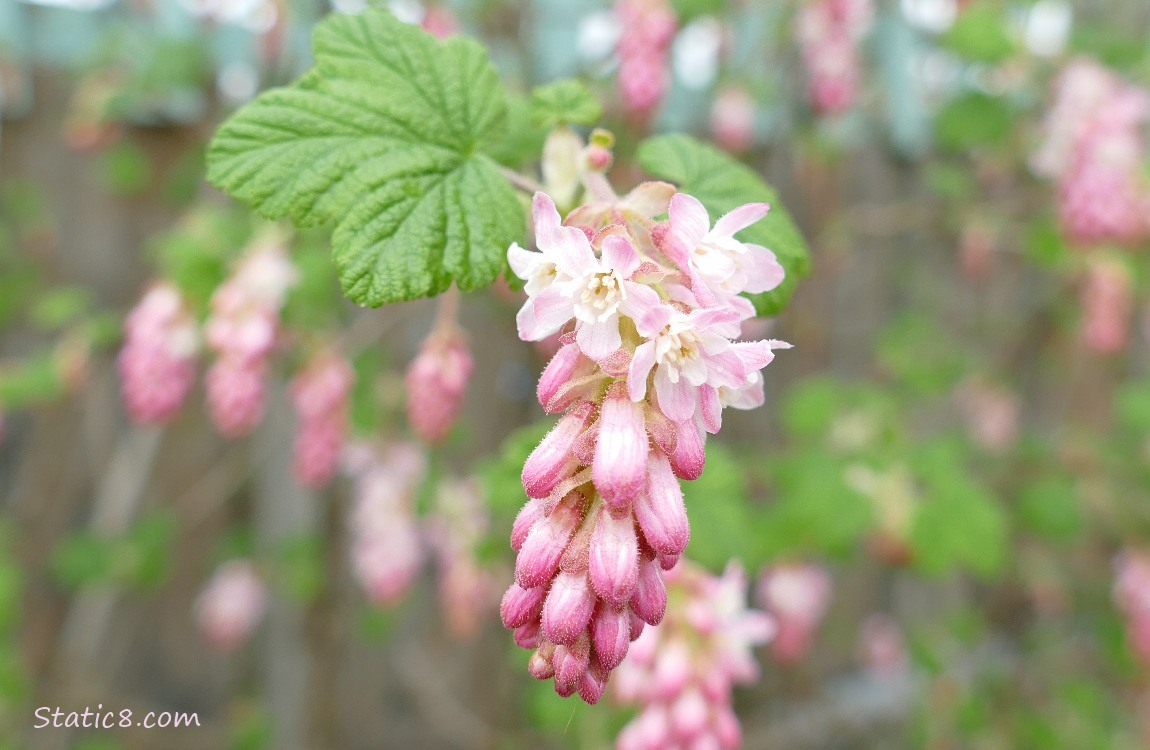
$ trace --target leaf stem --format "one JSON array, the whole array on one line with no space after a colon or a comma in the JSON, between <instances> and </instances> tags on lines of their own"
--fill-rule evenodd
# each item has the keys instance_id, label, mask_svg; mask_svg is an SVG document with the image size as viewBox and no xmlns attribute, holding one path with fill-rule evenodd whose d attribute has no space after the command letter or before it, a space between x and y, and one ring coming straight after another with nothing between
<instances>
[{"instance_id":1,"label":"leaf stem","mask_svg":"<svg viewBox=\"0 0 1150 750\"><path fill-rule=\"evenodd\" d=\"M543 186L534 180L526 176L505 167L500 169L502 175L517 189L528 194L533 194L536 192L544 192Z\"/></svg>"}]
</instances>

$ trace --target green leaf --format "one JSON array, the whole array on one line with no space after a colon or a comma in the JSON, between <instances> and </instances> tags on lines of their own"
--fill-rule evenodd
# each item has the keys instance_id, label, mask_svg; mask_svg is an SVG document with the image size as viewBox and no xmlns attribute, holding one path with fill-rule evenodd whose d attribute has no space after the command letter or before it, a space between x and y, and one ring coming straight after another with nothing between
<instances>
[{"instance_id":1,"label":"green leaf","mask_svg":"<svg viewBox=\"0 0 1150 750\"><path fill-rule=\"evenodd\" d=\"M684 496L690 517L691 533L686 555L714 572L722 571L730 559L739 559L748 569L755 570L764 561L760 555L762 548L753 530L754 517L748 502L748 492L745 471L733 454L721 444L714 443L707 446L706 465L701 476L695 481L683 483Z\"/></svg>"},{"instance_id":2,"label":"green leaf","mask_svg":"<svg viewBox=\"0 0 1150 750\"><path fill-rule=\"evenodd\" d=\"M442 41L381 11L368 11L361 15L331 15L317 26L313 38L316 66L290 87L268 90L225 122L208 148L209 180L269 218L290 217L300 226L335 222L333 253L345 295L368 307L439 294L453 282L466 291L492 283L502 269L507 246L524 234L524 218L519 200L493 160L480 152L503 136L508 106L495 71L479 44L460 38Z\"/></svg>"},{"instance_id":3,"label":"green leaf","mask_svg":"<svg viewBox=\"0 0 1150 750\"><path fill-rule=\"evenodd\" d=\"M533 122L547 128L565 125L577 125L590 126L596 124L602 116L602 106L585 84L581 81L574 79L563 79L535 88L531 94L531 113Z\"/></svg>"},{"instance_id":4,"label":"green leaf","mask_svg":"<svg viewBox=\"0 0 1150 750\"><path fill-rule=\"evenodd\" d=\"M961 56L971 61L992 64L1000 62L1012 55L1016 49L1015 43L1009 32L1008 22L1002 9L988 3L980 3L966 9L960 15L943 39L944 44Z\"/></svg>"},{"instance_id":5,"label":"green leaf","mask_svg":"<svg viewBox=\"0 0 1150 750\"><path fill-rule=\"evenodd\" d=\"M720 215L748 202L768 202L772 209L765 218L739 233L741 240L762 245L773 251L786 271L786 278L779 287L769 292L749 296L760 315L773 315L785 308L799 279L809 273L809 257L805 240L779 199L777 193L749 168L718 149L685 135L675 134L650 138L639 145L637 157L644 170L654 176L677 184L680 190L693 196L701 201L715 220Z\"/></svg>"},{"instance_id":6,"label":"green leaf","mask_svg":"<svg viewBox=\"0 0 1150 750\"><path fill-rule=\"evenodd\" d=\"M985 94L972 92L957 97L949 102L939 111L936 121L936 135L939 145L948 150L959 151L975 147L1002 144L1010 134L1014 118L1009 106L1003 99Z\"/></svg>"},{"instance_id":7,"label":"green leaf","mask_svg":"<svg viewBox=\"0 0 1150 750\"><path fill-rule=\"evenodd\" d=\"M962 567L984 576L992 576L1003 568L1007 552L1007 529L1005 516L992 495L972 478L972 474L961 461L961 450L955 442L942 440L926 445L912 457L914 466L927 492L916 510L909 541L914 552L915 565L927 573L940 574Z\"/></svg>"},{"instance_id":8,"label":"green leaf","mask_svg":"<svg viewBox=\"0 0 1150 750\"><path fill-rule=\"evenodd\" d=\"M1030 529L1053 541L1066 541L1074 539L1083 531L1083 520L1074 483L1066 477L1044 476L1024 488L1020 494L1018 504L1019 520Z\"/></svg>"},{"instance_id":9,"label":"green leaf","mask_svg":"<svg viewBox=\"0 0 1150 750\"><path fill-rule=\"evenodd\" d=\"M1122 385L1114 399L1114 410L1116 416L1121 423L1132 431L1150 433L1150 380L1140 380Z\"/></svg>"}]
</instances>

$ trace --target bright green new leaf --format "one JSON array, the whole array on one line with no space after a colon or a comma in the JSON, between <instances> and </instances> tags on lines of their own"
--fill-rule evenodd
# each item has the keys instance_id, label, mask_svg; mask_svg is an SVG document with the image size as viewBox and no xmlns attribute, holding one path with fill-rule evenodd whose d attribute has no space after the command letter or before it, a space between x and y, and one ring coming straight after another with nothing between
<instances>
[{"instance_id":1,"label":"bright green new leaf","mask_svg":"<svg viewBox=\"0 0 1150 750\"><path fill-rule=\"evenodd\" d=\"M481 45L458 37L443 42L381 10L357 15L332 15L317 26L313 38L316 65L292 86L267 91L230 118L220 129L208 150L209 180L270 218L289 217L302 226L334 222L333 251L345 295L357 303L373 306L439 294L453 282L466 291L492 283L502 268L507 245L523 236L524 222L521 205L494 161L481 151L501 137L507 118L506 97Z\"/></svg>"},{"instance_id":2,"label":"bright green new leaf","mask_svg":"<svg viewBox=\"0 0 1150 750\"><path fill-rule=\"evenodd\" d=\"M590 126L596 124L602 116L602 106L585 84L581 81L574 79L563 79L536 88L532 91L531 100L532 120L537 124L547 128L563 125L577 125Z\"/></svg>"},{"instance_id":3,"label":"bright green new leaf","mask_svg":"<svg viewBox=\"0 0 1150 750\"><path fill-rule=\"evenodd\" d=\"M695 197L703 203L714 221L722 214L748 202L768 202L772 208L766 217L739 233L741 240L762 245L773 251L786 271L786 278L778 288L762 294L748 295L760 316L779 313L787 304L799 279L809 273L809 260L806 242L774 191L752 170L718 149L685 135L677 134L654 137L645 141L639 147L637 156L642 167L651 175L677 184L681 190Z\"/></svg>"}]
</instances>

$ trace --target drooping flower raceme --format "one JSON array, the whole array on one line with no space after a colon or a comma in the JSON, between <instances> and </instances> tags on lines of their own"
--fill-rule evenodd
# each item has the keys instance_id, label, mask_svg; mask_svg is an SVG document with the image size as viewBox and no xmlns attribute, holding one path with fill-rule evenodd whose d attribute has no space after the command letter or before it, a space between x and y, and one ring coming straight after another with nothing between
<instances>
[{"instance_id":1,"label":"drooping flower raceme","mask_svg":"<svg viewBox=\"0 0 1150 750\"><path fill-rule=\"evenodd\" d=\"M354 573L371 601L380 605L394 604L407 591L414 581L424 557L424 550L415 512L415 495L425 471L424 454L413 445L397 444L380 451L372 445L352 444L344 452L344 464L348 473L354 478L354 502L349 525L351 533L351 554Z\"/></svg>"},{"instance_id":2,"label":"drooping flower raceme","mask_svg":"<svg viewBox=\"0 0 1150 750\"><path fill-rule=\"evenodd\" d=\"M617 0L614 11L621 28L618 46L619 64L617 84L621 101L627 114L641 122L647 121L661 102L669 87L670 77L668 58L671 43L677 30L677 18L668 0Z\"/></svg>"},{"instance_id":3,"label":"drooping flower raceme","mask_svg":"<svg viewBox=\"0 0 1150 750\"><path fill-rule=\"evenodd\" d=\"M297 424L294 451L293 474L302 485L314 488L322 487L331 479L337 467L340 453L346 439L349 421L349 395L355 379L354 370L343 356L333 351L324 351L315 356L292 381L290 388L292 403L297 416Z\"/></svg>"},{"instance_id":4,"label":"drooping flower raceme","mask_svg":"<svg viewBox=\"0 0 1150 750\"><path fill-rule=\"evenodd\" d=\"M298 275L279 241L265 241L259 243L241 259L231 277L214 292L211 302L211 314L205 326L205 338L217 357L207 373L207 390L209 410L217 429L227 437L238 437L252 430L262 419L265 407L267 362L278 335L280 314L288 291L297 281Z\"/></svg>"},{"instance_id":5,"label":"drooping flower raceme","mask_svg":"<svg viewBox=\"0 0 1150 750\"><path fill-rule=\"evenodd\" d=\"M821 114L837 114L850 108L857 97L861 67L859 43L869 28L874 12L872 0L806 0L799 12L797 20L797 33L807 77L807 95L812 107Z\"/></svg>"},{"instance_id":6,"label":"drooping flower raceme","mask_svg":"<svg viewBox=\"0 0 1150 750\"><path fill-rule=\"evenodd\" d=\"M1063 232L1074 245L1084 247L1107 243L1130 245L1142 240L1150 230L1146 208L1150 192L1140 167L1145 157L1145 140L1142 129L1150 114L1150 92L1125 82L1114 72L1089 59L1079 58L1068 64L1056 81L1054 102L1046 118L1044 139L1030 163L1036 173L1056 179L1058 186L1058 213Z\"/></svg>"},{"instance_id":7,"label":"drooping flower raceme","mask_svg":"<svg viewBox=\"0 0 1150 750\"><path fill-rule=\"evenodd\" d=\"M163 423L171 419L179 409L195 380L196 366L195 360L199 345L196 322L178 289L164 281L149 289L125 321L125 343L118 360L122 394L129 415L136 423L149 424Z\"/></svg>"},{"instance_id":8,"label":"drooping flower raceme","mask_svg":"<svg viewBox=\"0 0 1150 750\"><path fill-rule=\"evenodd\" d=\"M460 410L473 369L473 362L462 331L455 320L457 293L453 291L445 296L436 325L423 343L418 354L409 367L405 376L407 417L412 429L423 439L433 443L443 439L454 424Z\"/></svg>"},{"instance_id":9,"label":"drooping flower raceme","mask_svg":"<svg viewBox=\"0 0 1150 750\"><path fill-rule=\"evenodd\" d=\"M734 684L754 682L758 675L758 664L751 649L770 640L776 627L768 614L747 608L747 580L742 568L731 562L722 576L714 576L685 560L665 574L668 593L678 604L658 627L645 628L620 666L613 684L613 697L623 702L640 704L640 713L621 732L617 740L617 750L641 750L647 748L737 748L741 743L741 728L731 705Z\"/></svg>"},{"instance_id":10,"label":"drooping flower raceme","mask_svg":"<svg viewBox=\"0 0 1150 750\"><path fill-rule=\"evenodd\" d=\"M247 641L259 624L266 608L266 587L250 562L246 560L232 560L220 566L197 599L195 605L196 619L202 633L211 645L221 651L233 651Z\"/></svg>"},{"instance_id":11,"label":"drooping flower raceme","mask_svg":"<svg viewBox=\"0 0 1150 750\"><path fill-rule=\"evenodd\" d=\"M669 186L655 182L622 199L597 194L594 204L572 211L565 226L548 195L537 193L532 204L538 253L514 245L508 250L511 267L526 283L527 300L516 318L520 337L533 342L561 332L561 346L541 375L536 396L547 413L563 413L557 424L525 461L522 479L529 501L516 519L511 542L517 553L515 581L504 597L500 614L520 645L535 650L528 669L539 679L554 678L556 691L594 703L601 697L608 677L646 625L660 623L667 605L663 571L673 568L688 542L689 526L679 480L697 478L703 469L705 435L719 430L722 407L748 408L761 403L762 381L758 371L773 359L773 349L789 346L781 341L734 341L755 310L739 292L766 291L782 281L783 270L769 250L738 241L733 234L767 214L765 203L737 208L712 226L703 206L687 195L670 196ZM651 218L666 212L669 221L657 225Z\"/></svg>"}]
</instances>

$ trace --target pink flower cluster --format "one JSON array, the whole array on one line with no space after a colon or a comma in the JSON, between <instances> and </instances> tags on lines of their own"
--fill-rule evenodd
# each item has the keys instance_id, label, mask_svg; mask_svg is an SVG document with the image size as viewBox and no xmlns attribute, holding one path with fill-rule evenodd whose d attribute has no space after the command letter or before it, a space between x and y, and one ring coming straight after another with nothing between
<instances>
[{"instance_id":1,"label":"pink flower cluster","mask_svg":"<svg viewBox=\"0 0 1150 750\"><path fill-rule=\"evenodd\" d=\"M176 414L195 381L197 352L199 344L196 322L178 289L166 282L159 282L149 289L125 321L125 342L118 361L122 394L130 418L137 423L152 424L167 422Z\"/></svg>"},{"instance_id":2,"label":"pink flower cluster","mask_svg":"<svg viewBox=\"0 0 1150 750\"><path fill-rule=\"evenodd\" d=\"M457 419L473 369L473 362L462 332L452 320L449 324L438 325L425 340L417 357L413 360L406 373L406 408L409 423L419 437L429 442L437 442L446 436Z\"/></svg>"},{"instance_id":3,"label":"pink flower cluster","mask_svg":"<svg viewBox=\"0 0 1150 750\"><path fill-rule=\"evenodd\" d=\"M196 601L195 612L197 621L202 633L212 646L222 651L233 651L247 641L260 623L266 608L266 587L248 560L232 560L220 566Z\"/></svg>"},{"instance_id":4,"label":"pink flower cluster","mask_svg":"<svg viewBox=\"0 0 1150 750\"><path fill-rule=\"evenodd\" d=\"M1083 319L1082 339L1086 346L1095 352L1109 354L1124 350L1128 342L1135 301L1134 279L1130 270L1121 259L1103 254L1095 254L1088 262L1081 291L1081 304Z\"/></svg>"},{"instance_id":5,"label":"pink flower cluster","mask_svg":"<svg viewBox=\"0 0 1150 750\"><path fill-rule=\"evenodd\" d=\"M821 114L837 114L849 109L857 98L861 68L859 42L869 29L874 13L873 0L808 0L800 9L797 19L797 35L807 78L807 95L812 107Z\"/></svg>"},{"instance_id":6,"label":"pink flower cluster","mask_svg":"<svg viewBox=\"0 0 1150 750\"><path fill-rule=\"evenodd\" d=\"M297 424L294 448L293 474L299 483L307 487L318 488L327 484L337 468L339 457L347 436L349 421L349 395L355 379L354 370L344 357L332 351L324 351L314 357L293 380L290 387L292 403L297 415Z\"/></svg>"},{"instance_id":7,"label":"pink flower cluster","mask_svg":"<svg viewBox=\"0 0 1150 750\"><path fill-rule=\"evenodd\" d=\"M1058 185L1058 211L1064 234L1074 245L1085 246L1107 243L1135 244L1150 235L1147 207L1150 203L1150 192L1140 170L1146 155L1142 127L1150 116L1150 93L1128 84L1111 71L1090 60L1078 59L1068 65L1057 80L1055 102L1047 117L1045 141L1031 161L1035 172L1057 179Z\"/></svg>"},{"instance_id":8,"label":"pink flower cluster","mask_svg":"<svg viewBox=\"0 0 1150 750\"><path fill-rule=\"evenodd\" d=\"M498 589L490 570L480 565L476 557L477 549L486 532L489 522L482 490L475 480L446 480L437 489L434 511L428 523L428 538L437 558L439 595L449 630L461 638L475 635L484 617L498 600Z\"/></svg>"},{"instance_id":9,"label":"pink flower cluster","mask_svg":"<svg viewBox=\"0 0 1150 750\"><path fill-rule=\"evenodd\" d=\"M790 346L774 340L736 342L743 321L754 316L753 306L739 293L768 291L782 281L784 271L768 249L734 239L735 233L765 216L767 204L747 204L728 213L712 227L705 208L695 199L662 183L647 183L622 200L607 200L574 210L565 226L548 195L537 193L532 201L537 253L514 245L508 250L511 267L525 282L528 299L516 317L521 339L536 342L565 329L561 347L544 370L536 393L546 412L564 415L527 459L521 476L529 500L515 521L511 545L518 552L514 582L504 597L500 614L520 645L535 651L528 669L538 679L554 678L556 691L565 697L576 692L591 704L600 698L607 679L647 624L659 624L667 607L663 571L672 569L688 543L689 527L679 479L696 479L703 470L705 436L720 429L722 407L751 408L763 402L763 383L759 370L773 360L773 348ZM669 220L655 225L651 218L667 211Z\"/></svg>"},{"instance_id":10,"label":"pink flower cluster","mask_svg":"<svg viewBox=\"0 0 1150 750\"><path fill-rule=\"evenodd\" d=\"M627 659L619 667L614 685L614 696L622 701L641 704L641 712L618 734L617 750L644 750L648 748L737 748L741 743L741 727L731 705L733 684L754 682L760 670L751 649L768 641L774 633L774 623L766 613L746 608L747 580L740 566L731 562L722 576L713 576L686 560L666 574L667 585L676 602L681 602L658 627L648 627L632 645Z\"/></svg>"},{"instance_id":11,"label":"pink flower cluster","mask_svg":"<svg viewBox=\"0 0 1150 750\"><path fill-rule=\"evenodd\" d=\"M367 444L353 444L345 450L344 463L347 470L354 478L354 504L349 525L351 533L351 554L354 573L372 601L381 605L393 604L406 593L416 578L424 557L422 542L415 512L415 498L426 469L423 453L415 446L402 444L390 446L382 452Z\"/></svg>"},{"instance_id":12,"label":"pink flower cluster","mask_svg":"<svg viewBox=\"0 0 1150 750\"><path fill-rule=\"evenodd\" d=\"M1122 552L1115 561L1116 576L1113 591L1113 598L1125 620L1127 639L1134 654L1144 667L1150 668L1150 553L1128 549Z\"/></svg>"},{"instance_id":13,"label":"pink flower cluster","mask_svg":"<svg viewBox=\"0 0 1150 750\"><path fill-rule=\"evenodd\" d=\"M666 94L670 81L668 58L669 49L677 29L677 16L667 0L619 0L615 5L615 14L622 30L618 45L619 67L617 75L617 84L622 104L628 115L644 123L659 105Z\"/></svg>"},{"instance_id":14,"label":"pink flower cluster","mask_svg":"<svg viewBox=\"0 0 1150 750\"><path fill-rule=\"evenodd\" d=\"M777 636L772 643L773 654L782 663L795 663L804 658L812 646L814 636L831 600L831 578L824 569L815 564L780 564L762 572L756 591L758 604L775 618L778 626Z\"/></svg>"},{"instance_id":15,"label":"pink flower cluster","mask_svg":"<svg viewBox=\"0 0 1150 750\"><path fill-rule=\"evenodd\" d=\"M209 411L218 430L227 437L237 437L247 433L261 421L265 407L268 358L276 342L279 329L279 318L288 290L297 282L297 272L279 242L265 241L258 244L241 259L230 278L217 288L211 300L211 313L205 327L205 338L217 357L207 373L207 391Z\"/></svg>"}]
</instances>

